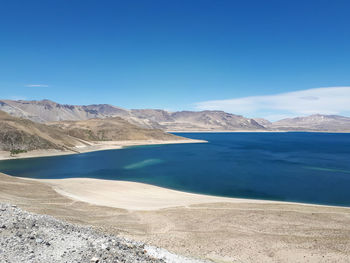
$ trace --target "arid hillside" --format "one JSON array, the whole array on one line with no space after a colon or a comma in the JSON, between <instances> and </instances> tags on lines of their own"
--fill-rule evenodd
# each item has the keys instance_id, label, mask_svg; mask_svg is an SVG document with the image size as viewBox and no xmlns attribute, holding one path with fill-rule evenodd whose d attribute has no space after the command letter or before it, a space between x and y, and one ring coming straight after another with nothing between
<instances>
[{"instance_id":1,"label":"arid hillside","mask_svg":"<svg viewBox=\"0 0 350 263\"><path fill-rule=\"evenodd\" d=\"M48 100L35 101L13 100L0 100L0 109L15 117L19 117L31 120L38 123L58 122L58 127L69 127L70 134L78 134L82 138L88 138L89 134L86 133L89 128L84 131L77 132L76 129L84 127L84 121L92 119L103 119L115 117L122 118L111 119L106 122L120 128L116 122L126 121L129 128L121 130L125 131L130 128L134 133L136 127L144 129L159 129L157 130L180 132L209 131L213 132L218 131L301 131L336 132L350 132L350 118L348 117L333 115L324 115L316 114L304 117L290 118L272 122L262 118L247 118L243 116L221 111L181 111L171 112L159 109L125 109L115 106L107 104L96 104L83 106L77 105L69 105L61 104ZM118 138L123 132L111 135L107 127L103 127L101 123L97 125L98 121L96 120L89 124L102 130L92 135L93 139L109 137ZM143 129L143 136L147 136L154 133ZM78 121L75 125L67 121ZM135 136L141 130L130 136ZM130 124L136 125L132 129ZM126 136L125 132L122 136ZM159 132L156 136L160 136Z\"/></svg>"},{"instance_id":2,"label":"arid hillside","mask_svg":"<svg viewBox=\"0 0 350 263\"><path fill-rule=\"evenodd\" d=\"M183 139L182 137L176 136L165 132L161 130L153 129L142 128L138 126L131 124L125 120L119 117L109 117L111 118L97 119L92 119L80 121L65 121L49 123L49 126L61 129L65 131L69 135L83 140L90 141L114 141L137 140L172 140Z\"/></svg>"},{"instance_id":3,"label":"arid hillside","mask_svg":"<svg viewBox=\"0 0 350 263\"><path fill-rule=\"evenodd\" d=\"M39 149L51 149L66 150L78 145L85 144L80 139L67 135L67 133L59 128L48 126L44 124L36 123L26 119L13 117L4 112L0 111L0 150L5 151L12 151L16 150L23 151L27 151Z\"/></svg>"},{"instance_id":4,"label":"arid hillside","mask_svg":"<svg viewBox=\"0 0 350 263\"><path fill-rule=\"evenodd\" d=\"M156 140L160 141L173 140L182 140L185 138L166 133L160 130L141 128L130 123L118 117L99 119L92 119L84 121L74 121L56 122L52 124L47 124L39 123L26 119L14 117L0 110L0 151L5 151L18 152L45 149L67 150L76 151L76 147L89 145L93 142L98 141L117 141L140 140Z\"/></svg>"},{"instance_id":5,"label":"arid hillside","mask_svg":"<svg viewBox=\"0 0 350 263\"><path fill-rule=\"evenodd\" d=\"M26 118L36 122L47 123L45 122L68 121L78 121L96 118L120 117L132 124L144 128L159 129L167 131L204 131L227 130L265 130L265 127L261 125L253 119L246 118L242 116L220 111L185 111L173 112L157 109L136 109L130 110L106 104L100 104L83 106L77 105L66 105L47 100L35 101L27 101L21 100L17 101L11 100L0 100L0 109L14 116L19 117Z\"/></svg>"},{"instance_id":6,"label":"arid hillside","mask_svg":"<svg viewBox=\"0 0 350 263\"><path fill-rule=\"evenodd\" d=\"M270 128L282 130L295 131L312 131L335 132L350 132L350 118L342 116L334 115L327 115L315 114L309 116L303 117L289 118L278 121L271 124Z\"/></svg>"}]
</instances>

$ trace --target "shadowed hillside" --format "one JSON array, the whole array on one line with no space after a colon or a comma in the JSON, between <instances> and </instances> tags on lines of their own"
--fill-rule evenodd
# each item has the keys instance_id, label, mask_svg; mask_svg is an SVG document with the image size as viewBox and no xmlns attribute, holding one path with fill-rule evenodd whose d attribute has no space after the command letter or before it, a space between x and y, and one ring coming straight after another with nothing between
<instances>
[{"instance_id":1,"label":"shadowed hillside","mask_svg":"<svg viewBox=\"0 0 350 263\"><path fill-rule=\"evenodd\" d=\"M166 133L160 130L142 128L135 125L131 124L125 120L119 117L109 117L111 118L97 119L92 119L81 121L69 121L55 122L48 124L52 127L56 127L61 129L65 131L68 135L88 141L113 141L136 140L171 140L184 139L181 137Z\"/></svg>"},{"instance_id":2,"label":"shadowed hillside","mask_svg":"<svg viewBox=\"0 0 350 263\"><path fill-rule=\"evenodd\" d=\"M55 149L64 150L78 145L83 144L81 140L67 135L64 131L56 127L51 127L44 124L36 123L29 120L13 117L4 112L0 111L0 150L8 151L19 150L23 150L27 151L39 149Z\"/></svg>"},{"instance_id":3,"label":"shadowed hillside","mask_svg":"<svg viewBox=\"0 0 350 263\"><path fill-rule=\"evenodd\" d=\"M185 138L166 133L160 130L148 129L138 127L118 117L101 119L92 119L84 121L76 121L56 122L50 125L34 122L30 120L11 116L4 112L0 111L0 151L10 151L15 153L19 153L23 151L27 151L43 149L51 149L76 151L75 147L91 145L92 142L99 141L117 141L140 140L182 140Z\"/></svg>"}]
</instances>

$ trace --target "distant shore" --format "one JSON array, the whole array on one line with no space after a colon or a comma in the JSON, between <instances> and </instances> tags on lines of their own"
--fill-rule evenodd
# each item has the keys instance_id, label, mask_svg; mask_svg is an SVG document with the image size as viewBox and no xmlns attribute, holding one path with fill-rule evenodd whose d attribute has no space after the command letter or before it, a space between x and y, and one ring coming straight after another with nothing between
<instances>
[{"instance_id":1,"label":"distant shore","mask_svg":"<svg viewBox=\"0 0 350 263\"><path fill-rule=\"evenodd\" d=\"M195 130L191 131L173 130L168 130L165 132L172 133L285 133L294 132L299 133L297 132L314 133L350 133L350 131L320 131L314 130L316 131L304 130L306 131L300 130L294 130L296 131L290 130Z\"/></svg>"},{"instance_id":2,"label":"distant shore","mask_svg":"<svg viewBox=\"0 0 350 263\"><path fill-rule=\"evenodd\" d=\"M86 153L90 152L108 150L121 149L124 147L133 146L152 145L175 144L198 143L204 143L208 142L204 140L188 139L184 139L182 140L169 140L165 141L161 140L139 140L117 141L102 141L94 142L89 145L79 146L75 147L70 150L63 151L59 150L52 149L42 150L35 150L13 155L8 151L0 151L0 160L20 159L25 158L47 157L54 156L68 155Z\"/></svg>"},{"instance_id":3,"label":"distant shore","mask_svg":"<svg viewBox=\"0 0 350 263\"><path fill-rule=\"evenodd\" d=\"M189 131L181 130L166 130L167 133L230 133L247 132L252 132L256 133L261 132L285 132L283 131L279 131L261 130L193 130Z\"/></svg>"}]
</instances>

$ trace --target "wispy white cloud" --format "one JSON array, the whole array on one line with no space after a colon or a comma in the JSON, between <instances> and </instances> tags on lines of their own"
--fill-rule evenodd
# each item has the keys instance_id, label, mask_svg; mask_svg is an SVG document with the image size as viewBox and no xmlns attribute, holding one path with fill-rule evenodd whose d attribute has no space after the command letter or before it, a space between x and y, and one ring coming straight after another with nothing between
<instances>
[{"instance_id":1,"label":"wispy white cloud","mask_svg":"<svg viewBox=\"0 0 350 263\"><path fill-rule=\"evenodd\" d=\"M350 115L350 87L327 87L325 88L318 88L272 95L260 96L255 96L239 98L223 100L214 100L195 103L195 108L198 110L221 110L232 113L239 114L250 117L261 117L266 118L272 121L287 117L302 116L319 113L322 114L331 114Z\"/></svg>"},{"instance_id":2,"label":"wispy white cloud","mask_svg":"<svg viewBox=\"0 0 350 263\"><path fill-rule=\"evenodd\" d=\"M44 84L29 84L24 86L28 87L50 87L48 85Z\"/></svg>"},{"instance_id":3,"label":"wispy white cloud","mask_svg":"<svg viewBox=\"0 0 350 263\"><path fill-rule=\"evenodd\" d=\"M10 96L9 99L14 100L27 100L27 98L22 96Z\"/></svg>"}]
</instances>

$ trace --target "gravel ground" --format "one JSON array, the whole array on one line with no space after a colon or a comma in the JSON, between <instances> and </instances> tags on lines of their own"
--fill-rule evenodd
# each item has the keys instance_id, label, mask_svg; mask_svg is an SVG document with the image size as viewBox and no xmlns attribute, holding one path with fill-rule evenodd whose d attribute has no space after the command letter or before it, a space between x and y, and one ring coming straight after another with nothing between
<instances>
[{"instance_id":1,"label":"gravel ground","mask_svg":"<svg viewBox=\"0 0 350 263\"><path fill-rule=\"evenodd\" d=\"M48 262L52 263L57 262L121 262L163 262L199 263L200 261L187 258L170 253L166 250L146 245L142 243L128 240L120 237L103 234L89 227L85 227L67 223L46 215L40 215L27 212L13 205L7 204L0 204L0 262L9 262L13 263L18 262Z\"/></svg>"}]
</instances>

